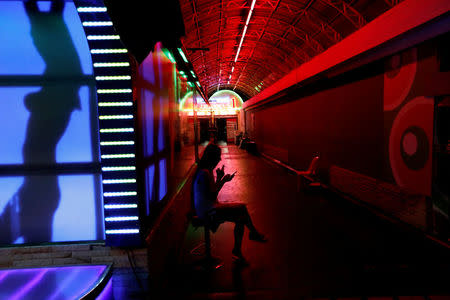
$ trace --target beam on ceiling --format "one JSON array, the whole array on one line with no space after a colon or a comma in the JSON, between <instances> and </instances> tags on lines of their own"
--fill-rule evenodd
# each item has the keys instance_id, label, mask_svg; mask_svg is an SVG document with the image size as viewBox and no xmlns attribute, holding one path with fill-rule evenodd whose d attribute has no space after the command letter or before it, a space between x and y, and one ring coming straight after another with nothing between
<instances>
[{"instance_id":1,"label":"beam on ceiling","mask_svg":"<svg viewBox=\"0 0 450 300\"><path fill-rule=\"evenodd\" d=\"M423 5L423 0L405 0L399 4L378 17L359 30L348 36L339 43L331 47L308 62L295 69L254 97L244 103L244 107L248 108L258 105L276 94L289 87L300 83L306 80L349 62L356 57L371 54L370 60L365 59L364 63L366 63L405 49L425 40L446 32L450 30L450 2L446 0L428 0L427 5Z\"/></svg>"}]
</instances>

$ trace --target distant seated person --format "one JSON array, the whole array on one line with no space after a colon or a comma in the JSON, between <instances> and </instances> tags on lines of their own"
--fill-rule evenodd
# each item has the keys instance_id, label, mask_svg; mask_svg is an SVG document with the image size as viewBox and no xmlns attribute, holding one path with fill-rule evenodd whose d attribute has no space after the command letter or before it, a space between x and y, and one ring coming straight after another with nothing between
<instances>
[{"instance_id":1,"label":"distant seated person","mask_svg":"<svg viewBox=\"0 0 450 300\"><path fill-rule=\"evenodd\" d=\"M225 183L231 181L237 173L229 174L224 174L224 165L216 170L216 179L214 179L213 169L217 166L221 159L221 151L220 147L214 144L209 144L205 149L203 154L198 164L198 168L193 181L193 196L195 211L198 217L209 222L214 231L219 224L227 221L235 223L234 232L234 247L232 251L233 259L238 262L246 262L242 254L241 248L245 225L249 230L249 239L258 242L265 242L268 240L254 226L245 204L241 202L222 203L218 201L217 197L219 192Z\"/></svg>"}]
</instances>

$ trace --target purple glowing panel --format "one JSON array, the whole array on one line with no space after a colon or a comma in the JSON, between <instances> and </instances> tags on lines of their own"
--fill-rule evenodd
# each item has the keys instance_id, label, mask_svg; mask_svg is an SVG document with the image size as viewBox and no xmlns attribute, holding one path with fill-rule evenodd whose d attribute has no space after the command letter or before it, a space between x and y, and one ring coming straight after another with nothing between
<instances>
[{"instance_id":1,"label":"purple glowing panel","mask_svg":"<svg viewBox=\"0 0 450 300\"><path fill-rule=\"evenodd\" d=\"M54 300L63 299L78 299L92 290L105 275L107 269L107 265L94 265L92 266L77 266L16 269L0 270L0 299L50 299Z\"/></svg>"},{"instance_id":2,"label":"purple glowing panel","mask_svg":"<svg viewBox=\"0 0 450 300\"><path fill-rule=\"evenodd\" d=\"M103 290L96 299L97 300L107 300L114 299L112 283L112 277L108 282L104 289Z\"/></svg>"}]
</instances>

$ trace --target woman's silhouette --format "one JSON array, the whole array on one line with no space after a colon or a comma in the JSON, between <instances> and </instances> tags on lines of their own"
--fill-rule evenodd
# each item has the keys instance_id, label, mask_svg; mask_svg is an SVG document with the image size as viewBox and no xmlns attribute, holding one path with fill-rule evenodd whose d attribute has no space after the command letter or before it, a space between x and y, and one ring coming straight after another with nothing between
<instances>
[{"instance_id":1,"label":"woman's silhouette","mask_svg":"<svg viewBox=\"0 0 450 300\"><path fill-rule=\"evenodd\" d=\"M23 3L30 22L33 43L46 65L45 70L42 76L43 82L40 90L26 95L24 101L25 106L30 113L27 125L25 141L23 147L23 162L25 166L32 166L39 170L43 170L47 174L29 175L25 176L23 184L7 205L0 219L3 226L9 226L11 230L5 230L0 237L0 243L13 243L21 236L25 243L36 242L47 242L52 240L52 227L54 214L60 202L60 191L58 183L58 176L55 170L56 158L56 148L69 123L72 111L80 108L79 92L80 84L70 78L78 77L83 75L79 58L67 27L63 18L65 2L61 0L51 1L50 11L46 12L40 11L35 0ZM68 80L60 80L64 77Z\"/></svg>"}]
</instances>

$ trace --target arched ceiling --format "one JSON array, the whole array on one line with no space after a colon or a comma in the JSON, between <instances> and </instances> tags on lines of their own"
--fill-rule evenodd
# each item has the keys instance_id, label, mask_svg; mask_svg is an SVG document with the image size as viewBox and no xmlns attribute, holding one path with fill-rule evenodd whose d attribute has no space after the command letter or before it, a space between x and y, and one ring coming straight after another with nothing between
<instances>
[{"instance_id":1,"label":"arched ceiling","mask_svg":"<svg viewBox=\"0 0 450 300\"><path fill-rule=\"evenodd\" d=\"M219 89L230 89L236 91L246 100L272 84L290 71L314 57L400 2L402 0L256 0L237 59L235 60L253 0L179 0L185 28L185 36L181 39L184 49L206 93L210 96Z\"/></svg>"}]
</instances>

